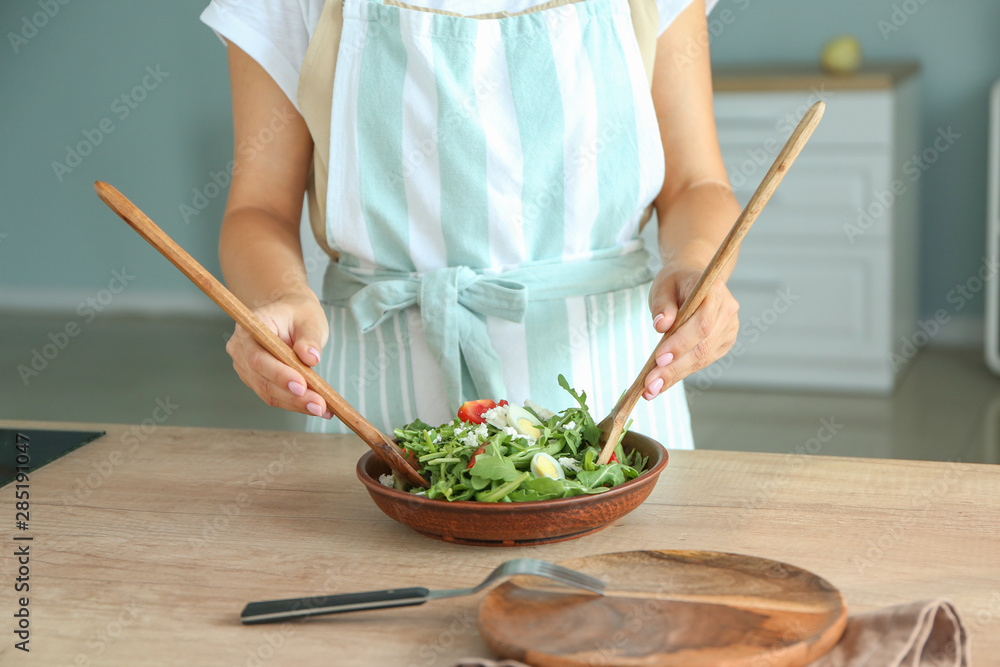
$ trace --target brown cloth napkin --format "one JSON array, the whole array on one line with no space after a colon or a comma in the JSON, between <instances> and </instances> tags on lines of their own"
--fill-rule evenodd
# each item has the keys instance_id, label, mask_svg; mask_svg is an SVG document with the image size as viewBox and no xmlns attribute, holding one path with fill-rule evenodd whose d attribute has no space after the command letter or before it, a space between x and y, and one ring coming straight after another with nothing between
<instances>
[{"instance_id":1,"label":"brown cloth napkin","mask_svg":"<svg viewBox=\"0 0 1000 667\"><path fill-rule=\"evenodd\" d=\"M895 606L850 616L842 638L827 655L811 663L808 667L971 667L971 654L969 637L956 609L950 602L943 600L929 600ZM480 659L464 659L452 667L530 667L523 663L511 660L496 661Z\"/></svg>"},{"instance_id":2,"label":"brown cloth napkin","mask_svg":"<svg viewBox=\"0 0 1000 667\"><path fill-rule=\"evenodd\" d=\"M828 654L811 663L809 667L971 667L970 639L957 611L950 602L943 600L925 600L896 606L851 616L841 639Z\"/></svg>"}]
</instances>

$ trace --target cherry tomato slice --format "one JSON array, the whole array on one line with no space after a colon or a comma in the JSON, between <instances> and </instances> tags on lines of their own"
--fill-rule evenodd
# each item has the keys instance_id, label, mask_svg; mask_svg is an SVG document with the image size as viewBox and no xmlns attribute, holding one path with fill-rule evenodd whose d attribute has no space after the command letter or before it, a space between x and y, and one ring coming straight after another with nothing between
<instances>
[{"instance_id":1,"label":"cherry tomato slice","mask_svg":"<svg viewBox=\"0 0 1000 667\"><path fill-rule=\"evenodd\" d=\"M464 422L480 424L486 423L482 415L487 411L497 406L492 400L484 399L464 402L458 411L457 416Z\"/></svg>"},{"instance_id":2,"label":"cherry tomato slice","mask_svg":"<svg viewBox=\"0 0 1000 667\"><path fill-rule=\"evenodd\" d=\"M487 445L482 445L476 450L470 459L466 469L470 469L474 466L476 459L479 455L484 453Z\"/></svg>"}]
</instances>

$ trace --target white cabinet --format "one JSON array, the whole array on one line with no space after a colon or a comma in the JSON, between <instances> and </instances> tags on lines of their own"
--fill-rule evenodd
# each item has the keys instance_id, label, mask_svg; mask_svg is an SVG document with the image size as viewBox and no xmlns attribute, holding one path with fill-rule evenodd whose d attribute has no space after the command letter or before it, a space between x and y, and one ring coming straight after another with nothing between
<instances>
[{"instance_id":1,"label":"white cabinet","mask_svg":"<svg viewBox=\"0 0 1000 667\"><path fill-rule=\"evenodd\" d=\"M745 240L729 286L741 305L741 334L737 347L725 358L688 381L693 390L715 385L891 393L908 357L927 340L917 327L918 186L924 164L919 160L918 87L917 67L903 65L869 70L851 77L832 77L810 72L716 71L715 111L722 153L738 200L745 205L804 111L819 98L828 104L823 120Z\"/></svg>"}]
</instances>

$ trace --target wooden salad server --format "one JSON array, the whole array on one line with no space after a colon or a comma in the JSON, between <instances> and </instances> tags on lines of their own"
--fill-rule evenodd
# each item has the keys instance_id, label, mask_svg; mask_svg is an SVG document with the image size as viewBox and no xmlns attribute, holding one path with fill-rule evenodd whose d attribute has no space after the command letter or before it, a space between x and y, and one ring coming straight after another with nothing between
<instances>
[{"instance_id":1,"label":"wooden salad server","mask_svg":"<svg viewBox=\"0 0 1000 667\"><path fill-rule=\"evenodd\" d=\"M251 335L253 339L275 357L301 374L309 387L323 398L331 411L375 451L380 458L411 485L427 488L429 484L404 458L399 447L365 418L336 392L320 375L300 361L295 352L260 320L252 311L116 188L107 183L99 181L94 184L98 196L137 232L170 261Z\"/></svg>"},{"instance_id":2,"label":"wooden salad server","mask_svg":"<svg viewBox=\"0 0 1000 667\"><path fill-rule=\"evenodd\" d=\"M741 242L815 129L823 115L825 103L819 100L807 111L793 132L699 279L691 293L681 306L673 324L664 334L630 388L622 396L609 415L597 425L602 431L601 440L603 446L597 464L607 464L621 436L628 417L644 390L646 375L656 367L656 349L691 317L703 301L718 276L737 251Z\"/></svg>"}]
</instances>

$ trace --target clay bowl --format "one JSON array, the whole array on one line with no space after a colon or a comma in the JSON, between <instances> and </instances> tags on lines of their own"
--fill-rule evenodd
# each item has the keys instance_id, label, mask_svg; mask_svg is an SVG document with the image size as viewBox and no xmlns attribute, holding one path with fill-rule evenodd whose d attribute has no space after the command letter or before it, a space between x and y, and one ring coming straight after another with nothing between
<instances>
[{"instance_id":1,"label":"clay bowl","mask_svg":"<svg viewBox=\"0 0 1000 667\"><path fill-rule=\"evenodd\" d=\"M379 475L391 472L370 450L363 455L356 466L357 474L376 504L387 516L429 537L455 543L480 546L516 546L542 544L572 539L598 531L638 507L651 492L668 461L667 451L655 440L637 433L628 432L621 443L627 452L635 450L648 457L649 469L637 478L601 494L530 502L492 503L430 499L383 486L378 480Z\"/></svg>"}]
</instances>

